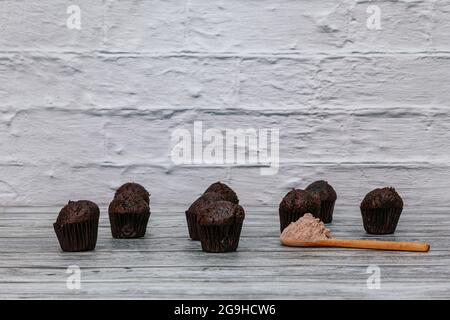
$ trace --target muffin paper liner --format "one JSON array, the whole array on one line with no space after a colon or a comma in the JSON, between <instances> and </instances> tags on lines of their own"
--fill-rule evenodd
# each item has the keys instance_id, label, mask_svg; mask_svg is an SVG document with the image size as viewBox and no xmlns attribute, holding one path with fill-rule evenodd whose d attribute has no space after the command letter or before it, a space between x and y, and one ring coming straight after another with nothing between
<instances>
[{"instance_id":1,"label":"muffin paper liner","mask_svg":"<svg viewBox=\"0 0 450 320\"><path fill-rule=\"evenodd\" d=\"M240 235L243 223L243 220L232 225L216 226L203 226L199 225L198 228L202 249L203 251L207 252L216 253L220 253L236 251L239 243Z\"/></svg>"},{"instance_id":2,"label":"muffin paper liner","mask_svg":"<svg viewBox=\"0 0 450 320\"><path fill-rule=\"evenodd\" d=\"M112 236L115 238L127 239L134 238L140 238L145 236L146 230L150 215L150 212L146 213L126 213L122 214L109 213L109 216L111 227Z\"/></svg>"},{"instance_id":3,"label":"muffin paper liner","mask_svg":"<svg viewBox=\"0 0 450 320\"><path fill-rule=\"evenodd\" d=\"M331 223L334 209L335 201L321 201L321 207L320 212L318 218L324 223Z\"/></svg>"},{"instance_id":4,"label":"muffin paper liner","mask_svg":"<svg viewBox=\"0 0 450 320\"><path fill-rule=\"evenodd\" d=\"M295 222L296 221L300 218L306 213L311 213L314 217L318 217L318 213L305 211L306 212L300 212L299 210L295 210L293 211L283 211L279 213L280 221L280 231L282 232L291 222Z\"/></svg>"},{"instance_id":5,"label":"muffin paper liner","mask_svg":"<svg viewBox=\"0 0 450 320\"><path fill-rule=\"evenodd\" d=\"M185 211L188 228L189 236L192 240L200 240L198 228L198 226L196 214L186 211L186 213Z\"/></svg>"},{"instance_id":6,"label":"muffin paper liner","mask_svg":"<svg viewBox=\"0 0 450 320\"><path fill-rule=\"evenodd\" d=\"M367 233L374 234L389 234L394 233L400 217L403 208L390 208L386 209L380 208L382 209L361 209L364 227Z\"/></svg>"},{"instance_id":7,"label":"muffin paper liner","mask_svg":"<svg viewBox=\"0 0 450 320\"><path fill-rule=\"evenodd\" d=\"M98 228L98 219L83 222L66 224L62 226L57 225L59 224L54 223L54 229L60 245L62 250L70 252L85 251L94 250L96 245L97 240Z\"/></svg>"}]
</instances>

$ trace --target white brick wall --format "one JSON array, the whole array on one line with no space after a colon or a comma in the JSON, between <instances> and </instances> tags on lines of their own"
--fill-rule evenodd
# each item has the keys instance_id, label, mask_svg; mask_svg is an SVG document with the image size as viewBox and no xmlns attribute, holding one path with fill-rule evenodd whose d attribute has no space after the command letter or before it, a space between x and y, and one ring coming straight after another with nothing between
<instances>
[{"instance_id":1,"label":"white brick wall","mask_svg":"<svg viewBox=\"0 0 450 320\"><path fill-rule=\"evenodd\" d=\"M213 181L223 180L236 189L244 205L276 205L291 186L303 186L316 179L325 178L335 186L339 196L338 203L357 206L365 193L377 186L393 185L401 192L407 206L450 206L450 141L450 1L428 0L405 1L229 0L105 1L85 0L0 0L0 206L58 206L71 199L89 198L103 205L109 202L116 187L125 181L136 180L146 185L152 194L153 207L186 206ZM195 120L202 120L206 128L280 127L280 170L276 176L260 176L258 167L176 167L169 160L170 134L176 128L191 128ZM66 9L69 4L78 4L82 11L82 30L68 30ZM372 4L381 7L382 30L370 30L366 27L367 7Z\"/></svg>"}]
</instances>

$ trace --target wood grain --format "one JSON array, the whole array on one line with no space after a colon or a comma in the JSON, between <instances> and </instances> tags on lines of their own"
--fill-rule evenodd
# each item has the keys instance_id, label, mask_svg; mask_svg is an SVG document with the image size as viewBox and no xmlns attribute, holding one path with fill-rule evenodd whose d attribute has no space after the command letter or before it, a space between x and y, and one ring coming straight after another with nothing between
<instances>
[{"instance_id":1,"label":"wood grain","mask_svg":"<svg viewBox=\"0 0 450 320\"><path fill-rule=\"evenodd\" d=\"M346 239L354 238L402 241L416 241L429 242L433 248L427 253L379 251L330 248L294 248L281 246L279 240L277 208L248 208L238 252L224 254L207 254L202 252L198 242L189 240L182 207L152 212L148 233L145 238L133 240L119 240L111 238L108 220L102 214L96 251L77 253L65 253L61 251L50 225L56 217L56 208L36 209L39 213L19 208L4 208L0 216L0 298L44 298L48 299L117 298L154 299L158 298L203 299L212 297L222 299L242 298L309 299L325 298L338 299L429 298L444 299L450 297L450 236L448 232L450 220L445 209L441 208L426 211L422 208L411 209L401 218L398 230L394 235L374 236L366 234L362 227L359 212L352 207L336 207L334 223L328 225L336 236ZM67 268L70 264L81 267L81 290L66 289ZM367 289L367 268L372 265L379 266L381 274L381 289ZM429 219L422 221L425 214Z\"/></svg>"}]
</instances>

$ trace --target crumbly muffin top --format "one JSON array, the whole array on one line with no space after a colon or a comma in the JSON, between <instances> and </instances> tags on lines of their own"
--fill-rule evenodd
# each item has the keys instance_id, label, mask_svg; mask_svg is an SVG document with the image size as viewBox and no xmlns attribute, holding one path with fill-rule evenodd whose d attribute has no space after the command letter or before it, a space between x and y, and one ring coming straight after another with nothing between
<instances>
[{"instance_id":1,"label":"crumbly muffin top","mask_svg":"<svg viewBox=\"0 0 450 320\"><path fill-rule=\"evenodd\" d=\"M373 190L366 195L361 203L361 209L367 209L388 208L403 208L403 201L399 194L398 194L394 188L390 187L383 188L378 188Z\"/></svg>"},{"instance_id":2,"label":"crumbly muffin top","mask_svg":"<svg viewBox=\"0 0 450 320\"><path fill-rule=\"evenodd\" d=\"M124 184L118 188L115 194L115 197L123 193L131 193L140 196L148 205L150 200L150 198L149 200L150 195L148 191L141 185L137 183L131 182L129 182Z\"/></svg>"},{"instance_id":3,"label":"crumbly muffin top","mask_svg":"<svg viewBox=\"0 0 450 320\"><path fill-rule=\"evenodd\" d=\"M319 196L310 193L304 190L298 189L294 189L289 191L282 200L280 204L280 209L290 211L301 211L306 212L317 213L320 209L320 200Z\"/></svg>"},{"instance_id":4,"label":"crumbly muffin top","mask_svg":"<svg viewBox=\"0 0 450 320\"><path fill-rule=\"evenodd\" d=\"M111 214L115 214L136 213L148 213L150 209L148 203L139 196L135 194L129 193L124 192L116 196L110 204L108 211Z\"/></svg>"},{"instance_id":5,"label":"crumbly muffin top","mask_svg":"<svg viewBox=\"0 0 450 320\"><path fill-rule=\"evenodd\" d=\"M58 218L57 216L56 224L61 225L72 223L84 222L93 219L99 219L100 211L98 206L93 202L86 200L80 200L78 201L69 201L68 204L63 207L59 213Z\"/></svg>"},{"instance_id":6,"label":"crumbly muffin top","mask_svg":"<svg viewBox=\"0 0 450 320\"><path fill-rule=\"evenodd\" d=\"M186 210L190 213L196 214L203 208L213 202L226 200L224 195L220 193L214 192L206 192L192 203L190 207Z\"/></svg>"},{"instance_id":7,"label":"crumbly muffin top","mask_svg":"<svg viewBox=\"0 0 450 320\"><path fill-rule=\"evenodd\" d=\"M244 210L240 205L227 201L217 201L211 203L204 207L198 212L197 221L201 226L210 225L230 225L238 222L242 222L245 218L245 214Z\"/></svg>"},{"instance_id":8,"label":"crumbly muffin top","mask_svg":"<svg viewBox=\"0 0 450 320\"><path fill-rule=\"evenodd\" d=\"M225 184L220 182L216 182L211 185L206 189L205 193L210 192L214 192L222 194L225 196L225 200L229 201L233 203L238 204L239 200L236 194L229 186Z\"/></svg>"},{"instance_id":9,"label":"crumbly muffin top","mask_svg":"<svg viewBox=\"0 0 450 320\"><path fill-rule=\"evenodd\" d=\"M336 193L333 187L326 181L322 180L318 180L310 184L306 189L306 191L317 194L320 197L321 201L334 201L338 198L337 197Z\"/></svg>"}]
</instances>

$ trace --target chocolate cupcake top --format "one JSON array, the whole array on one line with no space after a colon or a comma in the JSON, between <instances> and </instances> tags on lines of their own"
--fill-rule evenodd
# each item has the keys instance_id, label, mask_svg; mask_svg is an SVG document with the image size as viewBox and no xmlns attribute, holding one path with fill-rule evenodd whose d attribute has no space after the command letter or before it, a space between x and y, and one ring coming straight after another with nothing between
<instances>
[{"instance_id":1,"label":"chocolate cupcake top","mask_svg":"<svg viewBox=\"0 0 450 320\"><path fill-rule=\"evenodd\" d=\"M245 213L243 208L239 205L228 201L215 201L217 202L212 202L204 207L198 212L197 221L201 226L219 225L231 225L235 223L238 223L243 221L245 217Z\"/></svg>"},{"instance_id":2,"label":"chocolate cupcake top","mask_svg":"<svg viewBox=\"0 0 450 320\"><path fill-rule=\"evenodd\" d=\"M128 193L123 193L116 196L110 204L108 210L109 214L119 214L134 213L138 214L140 213L144 213L148 214L150 209L148 203L138 196L134 194Z\"/></svg>"},{"instance_id":3,"label":"chocolate cupcake top","mask_svg":"<svg viewBox=\"0 0 450 320\"><path fill-rule=\"evenodd\" d=\"M298 211L304 213L310 213L315 216L320 210L320 206L321 204L319 196L300 189L294 189L289 191L282 200L279 207L280 211L287 212L293 212Z\"/></svg>"},{"instance_id":4,"label":"chocolate cupcake top","mask_svg":"<svg viewBox=\"0 0 450 320\"><path fill-rule=\"evenodd\" d=\"M205 192L205 193L210 192L215 192L224 195L225 199L223 199L231 202L237 204L239 203L239 200L236 194L229 186L225 184L220 182L216 182L209 186Z\"/></svg>"},{"instance_id":5,"label":"chocolate cupcake top","mask_svg":"<svg viewBox=\"0 0 450 320\"><path fill-rule=\"evenodd\" d=\"M390 187L386 187L384 188L378 188L373 190L366 195L360 205L361 209L396 208L403 208L403 201L399 194L398 194L394 188Z\"/></svg>"},{"instance_id":6,"label":"chocolate cupcake top","mask_svg":"<svg viewBox=\"0 0 450 320\"><path fill-rule=\"evenodd\" d=\"M68 204L63 207L59 213L58 218L57 216L56 224L61 226L66 224L77 223L83 222L91 220L98 220L100 213L99 207L93 202L86 200L81 200L77 201L69 201Z\"/></svg>"},{"instance_id":7,"label":"chocolate cupcake top","mask_svg":"<svg viewBox=\"0 0 450 320\"><path fill-rule=\"evenodd\" d=\"M150 195L148 191L141 185L137 183L131 182L129 182L122 185L122 186L118 188L115 194L115 197L123 193L129 193L134 194L140 197L148 204L150 203L149 199Z\"/></svg>"},{"instance_id":8,"label":"chocolate cupcake top","mask_svg":"<svg viewBox=\"0 0 450 320\"><path fill-rule=\"evenodd\" d=\"M213 202L225 200L225 196L222 194L214 192L206 192L192 203L190 207L188 208L187 212L191 213L196 214L203 208Z\"/></svg>"},{"instance_id":9,"label":"chocolate cupcake top","mask_svg":"<svg viewBox=\"0 0 450 320\"><path fill-rule=\"evenodd\" d=\"M336 193L333 187L326 181L322 180L319 180L314 182L307 186L305 190L311 193L317 194L320 198L321 201L334 201L338 198L337 197Z\"/></svg>"}]
</instances>

